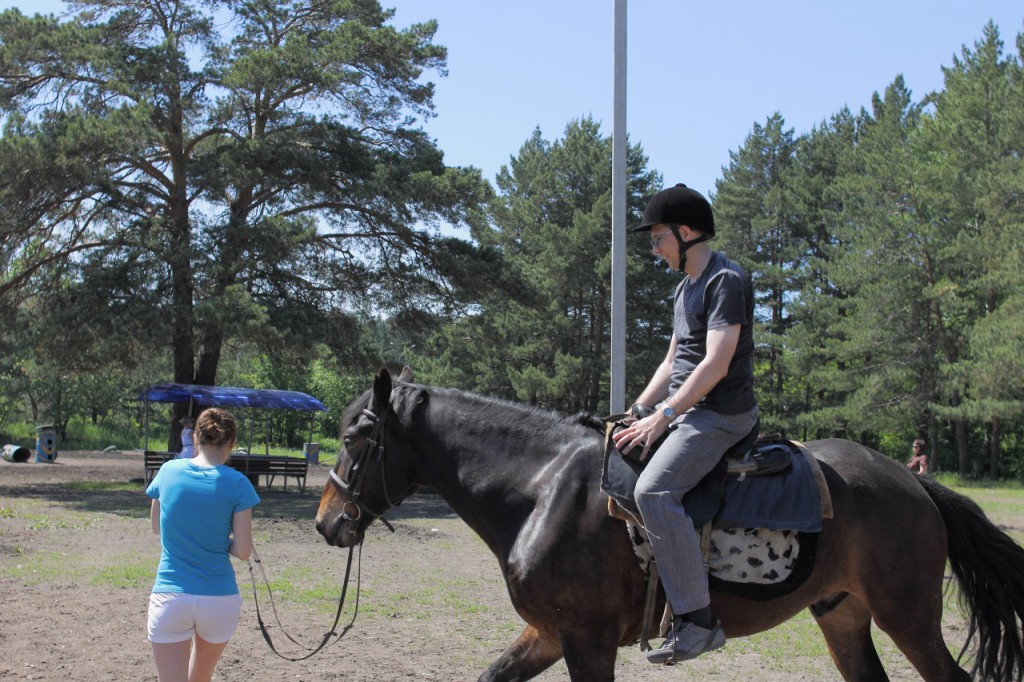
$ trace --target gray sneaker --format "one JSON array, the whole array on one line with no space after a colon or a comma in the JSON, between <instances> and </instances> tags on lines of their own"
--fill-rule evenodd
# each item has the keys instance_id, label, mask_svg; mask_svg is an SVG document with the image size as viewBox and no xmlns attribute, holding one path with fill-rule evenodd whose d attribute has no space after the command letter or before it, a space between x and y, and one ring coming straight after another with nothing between
<instances>
[{"instance_id":1,"label":"gray sneaker","mask_svg":"<svg viewBox=\"0 0 1024 682\"><path fill-rule=\"evenodd\" d=\"M651 663L660 664L670 664L680 661L689 660L709 651L719 648L725 644L726 638L720 622L716 620L713 629L703 628L691 622L676 617L663 645L646 653L647 658Z\"/></svg>"}]
</instances>

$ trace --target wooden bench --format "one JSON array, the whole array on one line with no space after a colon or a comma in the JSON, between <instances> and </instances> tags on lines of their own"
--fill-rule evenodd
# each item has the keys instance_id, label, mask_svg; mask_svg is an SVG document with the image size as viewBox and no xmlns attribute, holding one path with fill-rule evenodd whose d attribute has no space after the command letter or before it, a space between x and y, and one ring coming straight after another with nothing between
<instances>
[{"instance_id":1,"label":"wooden bench","mask_svg":"<svg viewBox=\"0 0 1024 682\"><path fill-rule=\"evenodd\" d=\"M287 490L287 478L295 478L300 492L304 492L309 463L303 458L275 455L246 455L238 454L232 456L226 464L246 475L254 485L258 485L259 477L263 475L267 489L271 488L276 477L281 476L284 490Z\"/></svg>"},{"instance_id":2,"label":"wooden bench","mask_svg":"<svg viewBox=\"0 0 1024 682\"><path fill-rule=\"evenodd\" d=\"M246 475L254 486L258 486L260 476L264 477L266 488L271 488L276 477L281 476L284 490L287 490L287 478L295 478L300 492L304 492L308 469L308 463L305 459L285 456L233 454L228 460L227 465ZM176 453L146 450L144 455L145 479L147 486L165 461L173 459Z\"/></svg>"},{"instance_id":3,"label":"wooden bench","mask_svg":"<svg viewBox=\"0 0 1024 682\"><path fill-rule=\"evenodd\" d=\"M152 451L146 450L144 453L144 473L146 485L150 483L163 463L174 458L176 453L161 451Z\"/></svg>"}]
</instances>

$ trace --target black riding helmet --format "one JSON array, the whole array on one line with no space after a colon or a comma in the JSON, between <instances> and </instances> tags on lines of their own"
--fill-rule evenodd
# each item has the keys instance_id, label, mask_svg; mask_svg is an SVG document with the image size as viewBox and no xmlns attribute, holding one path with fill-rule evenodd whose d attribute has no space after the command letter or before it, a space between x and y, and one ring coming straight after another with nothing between
<instances>
[{"instance_id":1,"label":"black riding helmet","mask_svg":"<svg viewBox=\"0 0 1024 682\"><path fill-rule=\"evenodd\" d=\"M688 187L682 182L673 187L662 190L652 197L645 210L642 223L630 229L631 232L648 231L655 225L661 223L674 224L684 224L710 237L715 235L714 218L710 204L700 193Z\"/></svg>"},{"instance_id":2,"label":"black riding helmet","mask_svg":"<svg viewBox=\"0 0 1024 682\"><path fill-rule=\"evenodd\" d=\"M710 204L703 195L680 182L673 187L660 191L648 202L641 224L629 229L633 232L648 231L656 224L668 224L679 245L680 253L680 269L685 265L686 251L695 244L709 239L715 235L714 218ZM678 225L685 225L702 233L701 237L685 242L678 231Z\"/></svg>"}]
</instances>

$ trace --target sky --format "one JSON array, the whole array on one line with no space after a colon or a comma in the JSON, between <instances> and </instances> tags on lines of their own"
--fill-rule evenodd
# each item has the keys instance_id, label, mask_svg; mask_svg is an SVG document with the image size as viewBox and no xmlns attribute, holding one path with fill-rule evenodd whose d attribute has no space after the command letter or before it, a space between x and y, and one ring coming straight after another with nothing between
<instances>
[{"instance_id":1,"label":"sky","mask_svg":"<svg viewBox=\"0 0 1024 682\"><path fill-rule=\"evenodd\" d=\"M717 2L673 0L631 0L627 15L627 128L631 144L640 144L649 158L648 167L662 173L666 187L681 181L704 193L712 192L733 151L740 149L753 127L779 112L796 135L805 134L846 106L856 113L902 74L916 102L943 86L942 66L950 66L965 46L972 48L990 19L998 26L1007 54L1017 54L1016 38L1024 29L1024 5L1018 0L861 0L843 3L836 0L721 0ZM568 123L589 115L609 137L613 127L613 0L383 0L382 6L394 8L393 25L403 27L430 19L439 21L435 42L448 48L447 76L429 72L425 77L436 84L436 116L423 124L453 166L476 166L490 182L537 128L548 141L560 140ZM57 0L0 0L0 8L16 6L24 13L61 13L66 7Z\"/></svg>"}]
</instances>

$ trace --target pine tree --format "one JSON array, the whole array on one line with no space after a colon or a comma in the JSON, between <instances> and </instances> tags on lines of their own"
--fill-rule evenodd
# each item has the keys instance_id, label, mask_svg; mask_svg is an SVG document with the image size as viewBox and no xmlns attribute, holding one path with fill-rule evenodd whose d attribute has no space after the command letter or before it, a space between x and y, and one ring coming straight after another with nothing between
<instances>
[{"instance_id":1,"label":"pine tree","mask_svg":"<svg viewBox=\"0 0 1024 682\"><path fill-rule=\"evenodd\" d=\"M436 226L466 222L489 193L477 170L444 167L441 153L418 124L432 113L433 86L423 74L445 71L445 49L433 43L435 21L398 29L389 24L393 14L373 0L347 0L212 4L177 0L144 0L132 3L99 0L74 4L78 14L66 21L9 10L0 15L0 102L6 122L0 145L0 294L20 300L48 287L75 289L120 272L140 290L130 315L159 318L147 334L164 342L173 356L173 377L178 382L214 383L223 347L232 338L251 338L271 349L328 341L343 354L353 325L347 318L361 307L381 311L444 305L451 277L460 277L458 243L437 237ZM86 313L117 320L105 306Z\"/></svg>"},{"instance_id":2,"label":"pine tree","mask_svg":"<svg viewBox=\"0 0 1024 682\"><path fill-rule=\"evenodd\" d=\"M1024 82L1020 59L1003 55L1003 45L996 27L990 22L972 49L965 47L950 67L944 69L945 89L933 97L934 115L926 121L924 138L932 157L941 161L930 165L933 201L945 217L944 236L957 269L943 283L948 298L957 301L958 353L948 355L944 375L948 383L957 387L961 399L938 408L959 422L984 423L989 459L973 463L965 434L958 434L960 474L967 475L975 466L995 478L1000 474L1001 436L1004 422L1020 415L1024 400L1020 387L1020 310L1024 279L1021 274L1021 245L1024 238L1024 167L1021 160L1024 149Z\"/></svg>"},{"instance_id":3,"label":"pine tree","mask_svg":"<svg viewBox=\"0 0 1024 682\"><path fill-rule=\"evenodd\" d=\"M491 225L473 231L482 247L497 249L507 286L498 294L481 303L479 310L454 322L434 338L427 354L442 353L444 358L428 375L433 382L442 376L456 386L566 411L597 411L607 406L610 311L611 142L592 119L586 118L568 124L561 139L550 142L537 129L497 176L497 194L490 207ZM665 353L671 332L669 301L673 286L655 266L646 240L632 235L629 242L627 326L627 393L636 394ZM636 224L647 199L655 193L659 178L645 169L646 159L639 148L630 146L627 162L630 192L630 224ZM667 322L650 325L655 310Z\"/></svg>"},{"instance_id":4,"label":"pine tree","mask_svg":"<svg viewBox=\"0 0 1024 682\"><path fill-rule=\"evenodd\" d=\"M794 211L794 195L789 179L792 171L796 146L792 129L786 130L784 118L777 112L762 126L756 123L740 150L730 153L730 164L724 171L713 198L717 225L715 247L742 266L751 277L755 291L756 342L758 391L763 423L766 428L777 429L791 416L791 406L787 404L784 364L786 336L794 323L789 304L800 287L800 272L807 253L806 234Z\"/></svg>"}]
</instances>

